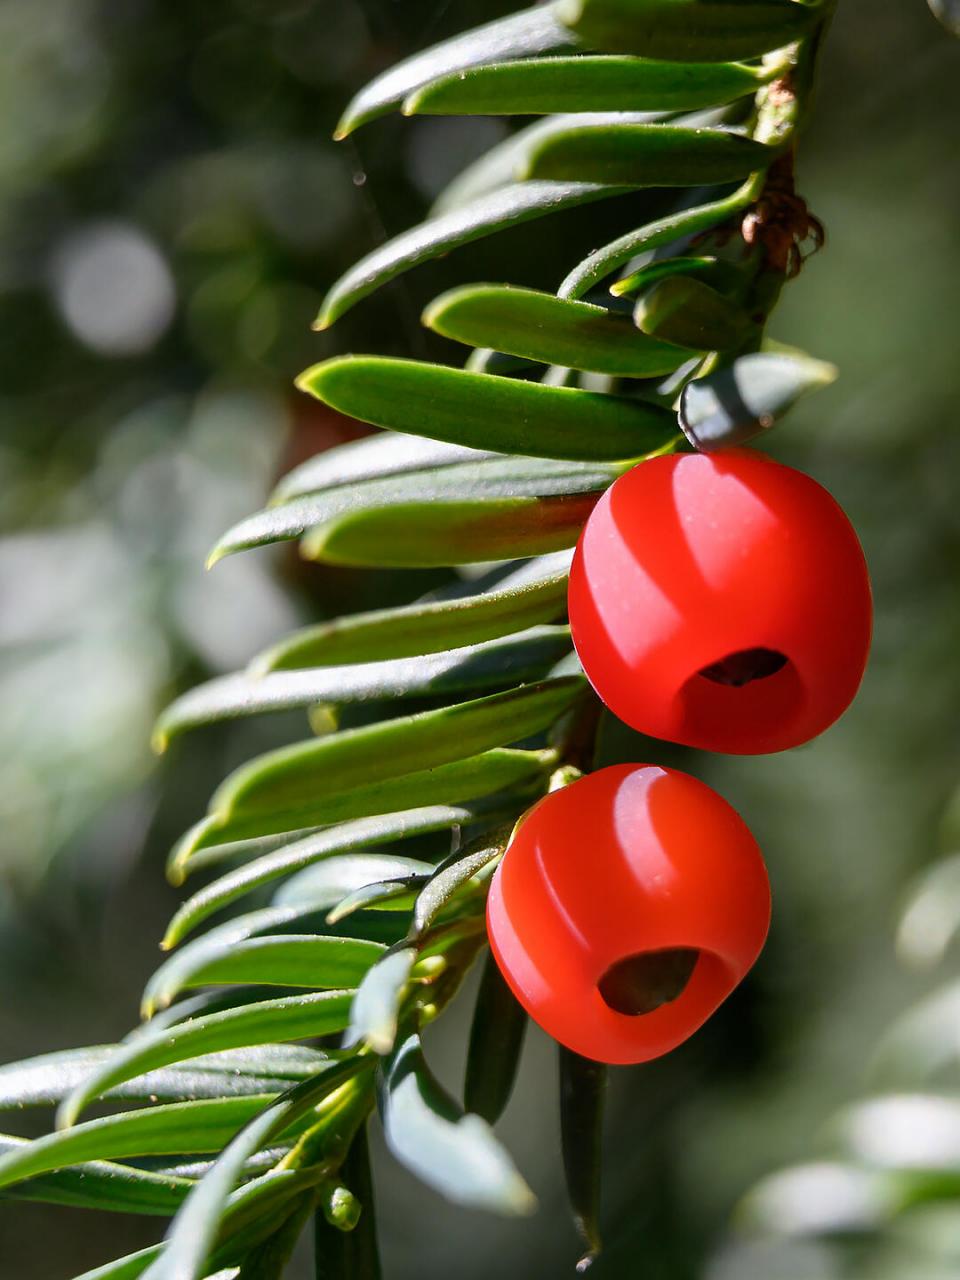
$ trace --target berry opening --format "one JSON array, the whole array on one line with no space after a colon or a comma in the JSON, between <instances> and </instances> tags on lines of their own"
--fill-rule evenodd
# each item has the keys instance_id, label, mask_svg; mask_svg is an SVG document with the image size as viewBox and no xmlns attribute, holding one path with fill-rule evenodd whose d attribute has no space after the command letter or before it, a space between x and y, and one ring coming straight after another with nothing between
<instances>
[{"instance_id":1,"label":"berry opening","mask_svg":"<svg viewBox=\"0 0 960 1280\"><path fill-rule=\"evenodd\" d=\"M730 652L716 661L700 667L685 680L678 692L682 720L678 740L696 742L709 748L750 754L782 748L784 733L804 711L807 700L806 688L793 661L780 650L757 647Z\"/></svg>"},{"instance_id":2,"label":"berry opening","mask_svg":"<svg viewBox=\"0 0 960 1280\"><path fill-rule=\"evenodd\" d=\"M762 647L755 647L734 652L716 662L702 668L698 675L719 685L740 688L754 681L766 679L774 675L787 665L789 659L782 652Z\"/></svg>"},{"instance_id":3,"label":"berry opening","mask_svg":"<svg viewBox=\"0 0 960 1280\"><path fill-rule=\"evenodd\" d=\"M672 948L626 956L609 967L596 985L605 1003L616 1012L630 1016L644 1015L676 1000L687 987L701 954L697 948Z\"/></svg>"}]
</instances>

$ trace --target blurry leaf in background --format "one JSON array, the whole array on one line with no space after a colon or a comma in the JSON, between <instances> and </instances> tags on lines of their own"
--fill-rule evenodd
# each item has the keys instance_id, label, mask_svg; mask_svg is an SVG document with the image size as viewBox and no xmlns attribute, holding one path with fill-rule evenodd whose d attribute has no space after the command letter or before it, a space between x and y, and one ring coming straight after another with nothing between
<instances>
[{"instance_id":1,"label":"blurry leaf in background","mask_svg":"<svg viewBox=\"0 0 960 1280\"><path fill-rule=\"evenodd\" d=\"M954 35L960 35L960 4L955 0L928 0L930 9L945 28Z\"/></svg>"},{"instance_id":2,"label":"blurry leaf in background","mask_svg":"<svg viewBox=\"0 0 960 1280\"><path fill-rule=\"evenodd\" d=\"M122 419L90 474L64 499L61 522L0 537L0 595L17 603L0 616L0 736L7 746L0 760L0 866L29 879L41 873L48 858L95 817L104 804L137 788L150 770L149 729L184 650L198 653L215 670L227 669L295 622L296 615L262 565L250 560L230 567L229 581L205 581L200 564L207 541L229 515L245 508L268 480L284 424L281 404L260 393L211 393L192 404L159 400Z\"/></svg>"},{"instance_id":3,"label":"blurry leaf in background","mask_svg":"<svg viewBox=\"0 0 960 1280\"><path fill-rule=\"evenodd\" d=\"M98 39L91 0L50 0L43 23L34 22L35 10L30 0L8 0L0 14L0 80L4 101L17 109L18 128L4 130L0 146L0 187L8 192L34 185L47 171L80 158L92 149L105 122L109 81L105 52Z\"/></svg>"}]
</instances>

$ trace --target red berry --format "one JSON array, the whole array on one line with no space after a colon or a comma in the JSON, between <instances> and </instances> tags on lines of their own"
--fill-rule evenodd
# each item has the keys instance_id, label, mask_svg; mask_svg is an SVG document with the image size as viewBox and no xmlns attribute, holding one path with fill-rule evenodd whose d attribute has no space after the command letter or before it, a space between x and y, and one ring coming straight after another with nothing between
<instances>
[{"instance_id":1,"label":"red berry","mask_svg":"<svg viewBox=\"0 0 960 1280\"><path fill-rule=\"evenodd\" d=\"M700 1027L748 972L763 946L770 920L770 891L763 859L749 829L729 804L705 784L679 771L652 766L625 765L605 768L541 799L519 823L489 888L487 922L491 948L504 977L530 1016L557 1040L583 1056L609 1063L634 1063L655 1058L678 1046Z\"/></svg>"},{"instance_id":2,"label":"red berry","mask_svg":"<svg viewBox=\"0 0 960 1280\"><path fill-rule=\"evenodd\" d=\"M596 505L580 537L570 576L569 617L578 656L598 695L618 717L645 734L709 750L744 754L778 751L808 741L832 724L852 701L863 675L872 628L869 577L857 536L837 502L810 477L746 448L704 454L665 456L642 463L616 481Z\"/></svg>"}]
</instances>

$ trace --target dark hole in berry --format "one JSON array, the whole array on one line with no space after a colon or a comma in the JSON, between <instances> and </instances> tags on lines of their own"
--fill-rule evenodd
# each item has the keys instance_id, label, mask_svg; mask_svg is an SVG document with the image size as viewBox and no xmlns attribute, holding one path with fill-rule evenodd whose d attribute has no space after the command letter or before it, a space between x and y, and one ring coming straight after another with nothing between
<instances>
[{"instance_id":1,"label":"dark hole in berry","mask_svg":"<svg viewBox=\"0 0 960 1280\"><path fill-rule=\"evenodd\" d=\"M754 681L770 677L782 669L788 663L788 658L781 652L761 647L735 651L716 662L701 669L699 675L717 684L733 687L741 687Z\"/></svg>"},{"instance_id":2,"label":"dark hole in berry","mask_svg":"<svg viewBox=\"0 0 960 1280\"><path fill-rule=\"evenodd\" d=\"M672 948L626 956L611 966L598 982L598 989L605 1002L616 1012L629 1015L639 1015L649 1013L679 997L686 988L700 955L699 949L683 948Z\"/></svg>"}]
</instances>

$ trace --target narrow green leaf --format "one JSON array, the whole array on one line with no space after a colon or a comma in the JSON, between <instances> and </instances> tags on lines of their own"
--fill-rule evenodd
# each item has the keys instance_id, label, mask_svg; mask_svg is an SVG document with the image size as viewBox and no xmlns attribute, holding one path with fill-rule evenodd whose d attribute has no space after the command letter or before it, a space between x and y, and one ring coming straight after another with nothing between
<instances>
[{"instance_id":1,"label":"narrow green leaf","mask_svg":"<svg viewBox=\"0 0 960 1280\"><path fill-rule=\"evenodd\" d=\"M600 126L618 123L646 123L663 119L662 112L630 112L622 111L565 113L545 117L516 130L491 147L457 174L438 195L430 209L430 218L436 218L466 208L479 199L515 183L517 176L525 172L531 154L541 142L555 133L590 126Z\"/></svg>"},{"instance_id":2,"label":"narrow green leaf","mask_svg":"<svg viewBox=\"0 0 960 1280\"><path fill-rule=\"evenodd\" d=\"M324 910L336 906L359 890L375 885L399 880L427 876L434 870L431 863L397 855L364 852L330 857L298 873L285 882L276 893L273 900L277 905L305 903Z\"/></svg>"},{"instance_id":3,"label":"narrow green leaf","mask_svg":"<svg viewBox=\"0 0 960 1280\"><path fill-rule=\"evenodd\" d=\"M313 529L305 538L301 550L304 557L333 564L404 568L421 568L487 562L545 553L574 546L599 494L581 496L551 497L462 502L412 503L354 513L330 521Z\"/></svg>"},{"instance_id":4,"label":"narrow green leaf","mask_svg":"<svg viewBox=\"0 0 960 1280\"><path fill-rule=\"evenodd\" d=\"M280 1171L270 1173L239 1189L229 1197L223 1217L223 1234L230 1237L230 1242L215 1254L211 1264L216 1270L206 1280L228 1280L236 1274L235 1268L228 1266L223 1270L224 1254L238 1257L269 1233L273 1215L282 1204L310 1186L317 1176L314 1172ZM76 1280L132 1280L145 1274L150 1265L163 1257L164 1246L160 1244L149 1247L84 1273ZM168 1280L181 1280L176 1273Z\"/></svg>"},{"instance_id":5,"label":"narrow green leaf","mask_svg":"<svg viewBox=\"0 0 960 1280\"><path fill-rule=\"evenodd\" d=\"M695 353L639 334L627 317L600 306L558 298L550 294L512 286L468 285L439 296L422 315L425 326L446 337L477 347L495 344L502 351L545 363L621 376L643 378L672 372Z\"/></svg>"},{"instance_id":6,"label":"narrow green leaf","mask_svg":"<svg viewBox=\"0 0 960 1280\"><path fill-rule=\"evenodd\" d=\"M288 473L279 483L271 496L271 504L276 505L307 494L370 480L416 472L431 471L450 465L481 461L498 455L459 445L391 433L377 434L327 450L309 459Z\"/></svg>"},{"instance_id":7,"label":"narrow green leaf","mask_svg":"<svg viewBox=\"0 0 960 1280\"><path fill-rule=\"evenodd\" d=\"M377 248L358 262L333 285L323 302L315 327L320 329L327 328L362 299L412 267L447 253L453 249L496 232L567 209L627 193L628 189L581 182L524 182L499 189L415 227Z\"/></svg>"},{"instance_id":8,"label":"narrow green leaf","mask_svg":"<svg viewBox=\"0 0 960 1280\"><path fill-rule=\"evenodd\" d=\"M604 111L668 111L687 110L726 103L755 92L771 75L758 67L734 63L679 63L627 57L598 57L581 55L519 60L479 66L437 79L410 94L403 102L403 114L512 115Z\"/></svg>"},{"instance_id":9,"label":"narrow green leaf","mask_svg":"<svg viewBox=\"0 0 960 1280\"><path fill-rule=\"evenodd\" d=\"M578 298L639 254L716 227L742 212L759 194L762 179L753 177L730 195L719 200L668 215L627 234L597 250L579 264L563 281L558 291L559 297ZM622 280L614 286L617 291L626 291Z\"/></svg>"},{"instance_id":10,"label":"narrow green leaf","mask_svg":"<svg viewBox=\"0 0 960 1280\"><path fill-rule=\"evenodd\" d=\"M534 1211L536 1199L486 1122L477 1115L465 1115L438 1083L424 1061L419 1037L413 1034L405 1038L381 1070L380 1105L387 1144L396 1158L425 1182L453 1202L509 1215L523 1215Z\"/></svg>"},{"instance_id":11,"label":"narrow green leaf","mask_svg":"<svg viewBox=\"0 0 960 1280\"><path fill-rule=\"evenodd\" d=\"M248 987L239 991L225 992L212 990L200 992L184 998L173 1007L159 1012L148 1027L144 1024L134 1027L120 1043L122 1049L149 1029L151 1033L193 1020L198 1017L233 1009L254 1002L258 993ZM286 908L282 922L278 927L283 928L296 914L293 909ZM271 912L278 915L282 909L266 908L247 917L254 916L265 917Z\"/></svg>"},{"instance_id":12,"label":"narrow green leaf","mask_svg":"<svg viewBox=\"0 0 960 1280\"><path fill-rule=\"evenodd\" d=\"M312 1191L321 1175L316 1169L274 1169L233 1192L224 1203L219 1231L213 1242L214 1247L208 1261L201 1261L199 1254L204 1244L195 1221L189 1224L189 1236L168 1280L200 1280L201 1275L213 1280L208 1274L221 1275L225 1266L229 1275L233 1274L232 1264L243 1261L276 1231L278 1223L284 1221L297 1200ZM172 1232L166 1248L156 1256L155 1269L145 1273L147 1280L168 1276L165 1260L172 1242ZM189 1259L195 1269L178 1269ZM191 1259L187 1253L191 1246L195 1251ZM208 1184L205 1178L196 1191Z\"/></svg>"},{"instance_id":13,"label":"narrow green leaf","mask_svg":"<svg viewBox=\"0 0 960 1280\"><path fill-rule=\"evenodd\" d=\"M161 715L154 732L155 749L164 750L173 737L200 726L234 718L326 703L351 703L482 690L542 677L570 647L568 627L539 627L521 635L492 640L434 655L264 675L243 673L222 677L198 686L181 696Z\"/></svg>"},{"instance_id":14,"label":"narrow green leaf","mask_svg":"<svg viewBox=\"0 0 960 1280\"><path fill-rule=\"evenodd\" d=\"M550 763L542 752L496 749L428 769L360 785L340 793L316 799L299 811L272 811L268 814L224 817L215 813L190 830L172 851L169 875L173 883L181 883L199 851L214 846L221 857L225 842L246 839L249 835L289 830L294 838L306 826L330 825L353 819L393 813L413 804L418 806L475 801L509 788L525 788L532 784Z\"/></svg>"},{"instance_id":15,"label":"narrow green leaf","mask_svg":"<svg viewBox=\"0 0 960 1280\"><path fill-rule=\"evenodd\" d=\"M170 949L209 916L249 892L280 877L309 867L335 854L473 822L479 812L478 808L453 804L413 809L358 820L318 832L301 840L295 841L225 875L205 887L183 904L172 920L162 944L164 949Z\"/></svg>"},{"instance_id":16,"label":"narrow green leaf","mask_svg":"<svg viewBox=\"0 0 960 1280\"><path fill-rule=\"evenodd\" d=\"M0 1156L0 1188L42 1174L86 1161L161 1154L183 1154L219 1151L242 1126L262 1111L275 1095L256 1095L249 1097L175 1103L111 1115L38 1138L28 1145Z\"/></svg>"},{"instance_id":17,"label":"narrow green leaf","mask_svg":"<svg viewBox=\"0 0 960 1280\"><path fill-rule=\"evenodd\" d=\"M199 850L191 857L190 872L204 870L226 863L237 864L249 862L288 845L294 841L315 834L317 827L308 825L295 831L273 832L266 835L216 844L203 842L203 836L208 820L203 819L187 832L178 844L196 843ZM167 869L171 884L177 884L181 882L171 865L174 859L175 848L169 856Z\"/></svg>"},{"instance_id":18,"label":"narrow green leaf","mask_svg":"<svg viewBox=\"0 0 960 1280\"><path fill-rule=\"evenodd\" d=\"M298 385L332 407L363 420L398 430L541 458L610 462L638 458L669 443L673 426L664 412L630 399L592 393L573 388L552 387L416 361L376 357L337 357L315 366L302 374ZM530 495L531 491L507 486L511 463L519 477L529 474L535 482L542 474L517 458L476 464L476 474L500 479L501 497ZM436 480L456 479L457 469L445 467ZM480 496L461 488L458 497ZM431 497L409 490L407 498ZM544 469L542 479L553 473ZM542 487L535 494L546 496Z\"/></svg>"},{"instance_id":19,"label":"narrow green leaf","mask_svg":"<svg viewBox=\"0 0 960 1280\"><path fill-rule=\"evenodd\" d=\"M300 1196L299 1200L292 1202L292 1210L281 1225L277 1226L266 1239L245 1255L235 1280L281 1280L305 1226L312 1215L316 1196L312 1191Z\"/></svg>"},{"instance_id":20,"label":"narrow green leaf","mask_svg":"<svg viewBox=\"0 0 960 1280\"><path fill-rule=\"evenodd\" d=\"M636 302L633 319L639 329L653 337L684 344L686 348L701 351L723 351L741 345L756 327L740 306L695 276L689 275L672 275L664 278L645 291Z\"/></svg>"},{"instance_id":21,"label":"narrow green leaf","mask_svg":"<svg viewBox=\"0 0 960 1280\"><path fill-rule=\"evenodd\" d=\"M293 1081L311 1074L325 1060L323 1054L306 1047L277 1046L256 1050L235 1050L222 1055L210 1055L185 1065L150 1073L126 1082L105 1096L112 1098L173 1102L282 1091ZM0 1067L0 1111L57 1103L117 1050L116 1044L57 1052Z\"/></svg>"},{"instance_id":22,"label":"narrow green leaf","mask_svg":"<svg viewBox=\"0 0 960 1280\"><path fill-rule=\"evenodd\" d=\"M696 186L736 181L768 167L777 154L774 149L742 135L718 129L698 129L657 123L573 128L564 132L557 132L542 140L531 152L526 170L516 176L521 178L562 181L577 173L581 180L638 187L665 186L673 187Z\"/></svg>"},{"instance_id":23,"label":"narrow green leaf","mask_svg":"<svg viewBox=\"0 0 960 1280\"><path fill-rule=\"evenodd\" d=\"M358 93L347 107L337 127L335 137L343 138L364 123L386 113L419 87L439 77L465 70L479 63L533 55L575 46L577 42L571 32L557 21L550 6L536 6L494 21L443 42L392 67Z\"/></svg>"},{"instance_id":24,"label":"narrow green leaf","mask_svg":"<svg viewBox=\"0 0 960 1280\"><path fill-rule=\"evenodd\" d=\"M428 211L428 221L453 215L462 210L467 210L496 192L516 187L516 175L526 161L528 150L542 134L555 128L557 117L548 117L523 126L507 134L458 171L446 184L435 198Z\"/></svg>"},{"instance_id":25,"label":"narrow green leaf","mask_svg":"<svg viewBox=\"0 0 960 1280\"><path fill-rule=\"evenodd\" d=\"M85 1272L75 1280L132 1280L143 1275L149 1265L159 1254L161 1246L155 1245L132 1253Z\"/></svg>"},{"instance_id":26,"label":"narrow green leaf","mask_svg":"<svg viewBox=\"0 0 960 1280\"><path fill-rule=\"evenodd\" d=\"M269 752L234 771L218 788L211 802L211 812L222 821L296 813L304 809L317 814L317 821L340 819L344 800L354 788L367 790L375 784L403 778L542 732L582 694L584 683L576 677L530 685L463 703L350 730L318 740L312 739Z\"/></svg>"},{"instance_id":27,"label":"narrow green leaf","mask_svg":"<svg viewBox=\"0 0 960 1280\"><path fill-rule=\"evenodd\" d=\"M551 752L495 748L473 756L394 777L384 778L327 796L318 797L296 809L271 809L213 814L200 824L174 850L172 879L177 883L195 854L207 844L214 846L264 832L288 829L297 834L305 824L329 825L356 818L392 813L412 802L428 807L454 798L464 801L479 799L506 789L528 787L545 771L553 757Z\"/></svg>"},{"instance_id":28,"label":"narrow green leaf","mask_svg":"<svg viewBox=\"0 0 960 1280\"><path fill-rule=\"evenodd\" d=\"M821 16L818 7L789 0L560 0L556 14L590 47L617 52L630 52L658 59L718 61L733 58L751 58L794 42L808 32Z\"/></svg>"},{"instance_id":29,"label":"narrow green leaf","mask_svg":"<svg viewBox=\"0 0 960 1280\"><path fill-rule=\"evenodd\" d=\"M152 1260L158 1256L161 1246L153 1245L113 1260L77 1276L74 1280L134 1280L143 1275ZM229 1280L234 1280L235 1273Z\"/></svg>"},{"instance_id":30,"label":"narrow green leaf","mask_svg":"<svg viewBox=\"0 0 960 1280\"><path fill-rule=\"evenodd\" d=\"M517 176L527 172L532 154L553 135L573 133L582 129L633 124L650 124L671 120L676 124L704 127L723 122L724 108L680 114L660 111L602 111L562 113L543 117L509 134L458 173L439 194L430 209L430 218L435 219L471 207L479 200L499 191L514 187ZM645 211L648 217L666 203L664 197L653 192L641 200L634 189L634 220ZM611 195L627 188L609 188Z\"/></svg>"},{"instance_id":31,"label":"narrow green leaf","mask_svg":"<svg viewBox=\"0 0 960 1280\"><path fill-rule=\"evenodd\" d=\"M238 944L223 946L217 954L207 954L203 963L187 971L179 964L173 977L174 961L182 960L180 953L156 972L149 988L150 996L145 1012L148 1017L155 1008L167 1007L184 989L209 985L249 984L330 989L355 986L385 948L380 943L334 936L285 935L277 937L257 937Z\"/></svg>"},{"instance_id":32,"label":"narrow green leaf","mask_svg":"<svg viewBox=\"0 0 960 1280\"><path fill-rule=\"evenodd\" d=\"M286 1042L330 1034L342 1030L347 1024L352 993L335 991L285 997L275 1000L258 1002L216 1013L197 1017L172 1027L144 1028L83 1082L66 1100L58 1112L58 1126L67 1128L74 1123L83 1108L111 1088L145 1072L212 1052L274 1042Z\"/></svg>"},{"instance_id":33,"label":"narrow green leaf","mask_svg":"<svg viewBox=\"0 0 960 1280\"><path fill-rule=\"evenodd\" d=\"M314 528L351 515L426 502L491 501L524 498L549 498L601 493L623 469L606 462L551 461L544 458L517 458L448 467L434 473L367 481L355 486L302 497L279 507L268 508L243 520L226 533L209 557L211 565L228 554L277 541L297 537ZM648 426L642 440L634 433L630 443L652 449L671 439L662 409L640 406L637 417ZM461 384L456 390L466 394L471 387ZM480 382L481 375L462 375ZM542 411L550 407L540 402L537 407ZM588 411L589 405L572 406ZM573 396L591 393L572 391Z\"/></svg>"},{"instance_id":34,"label":"narrow green leaf","mask_svg":"<svg viewBox=\"0 0 960 1280\"><path fill-rule=\"evenodd\" d=\"M482 836L470 846L445 862L436 871L418 895L414 908L412 928L418 936L427 930L450 900L473 880L476 875L502 854L510 835L510 828L502 828Z\"/></svg>"},{"instance_id":35,"label":"narrow green leaf","mask_svg":"<svg viewBox=\"0 0 960 1280\"><path fill-rule=\"evenodd\" d=\"M339 618L295 632L254 660L250 668L257 673L322 665L332 665L419 656L481 642L555 620L565 608L570 553L562 552L527 562L484 593L422 603Z\"/></svg>"},{"instance_id":36,"label":"narrow green leaf","mask_svg":"<svg viewBox=\"0 0 960 1280\"><path fill-rule=\"evenodd\" d=\"M191 1017L237 1006L260 998L259 985L327 987L326 970L314 975L315 981L282 983L279 968L284 947L277 945L278 956L269 956L263 969L246 981L251 985L225 992L206 991L195 1009L196 998L179 999L173 1007L169 1006L176 993L193 985L194 974L208 965L217 964L230 947L243 951L250 939L271 938L281 940L306 936L332 941L328 949L332 963L360 967L361 959L346 943L355 943L378 948L368 956L370 963L389 945L396 943L406 930L406 913L384 906L373 917L367 912L358 920L331 927L325 920L327 908L313 899L265 907L234 917L196 938L169 957L149 981L143 999L143 1017L152 1019L151 1027L163 1021L183 1022ZM287 958L284 966L292 979L296 974L296 961ZM274 959L277 963L277 974L270 984L266 975Z\"/></svg>"},{"instance_id":37,"label":"narrow green leaf","mask_svg":"<svg viewBox=\"0 0 960 1280\"><path fill-rule=\"evenodd\" d=\"M610 287L610 293L617 298L638 293L666 278L675 275L694 276L734 298L742 292L745 281L744 272L730 261L708 255L704 256L674 256L654 259L626 278L617 282Z\"/></svg>"},{"instance_id":38,"label":"narrow green leaf","mask_svg":"<svg viewBox=\"0 0 960 1280\"><path fill-rule=\"evenodd\" d=\"M392 908L398 909L412 904L416 889L424 882L424 874L415 874L402 877L371 882L357 888L343 898L328 912L327 921L331 924L335 924L362 909Z\"/></svg>"},{"instance_id":39,"label":"narrow green leaf","mask_svg":"<svg viewBox=\"0 0 960 1280\"><path fill-rule=\"evenodd\" d=\"M214 1243L214 1250L200 1271L201 1275L244 1260L276 1231L278 1222L283 1221L305 1193L314 1193L318 1183L323 1181L323 1170L308 1167L301 1169L276 1168L238 1188L227 1199L220 1230ZM197 1245L196 1233L192 1224L189 1229L189 1242Z\"/></svg>"},{"instance_id":40,"label":"narrow green leaf","mask_svg":"<svg viewBox=\"0 0 960 1280\"><path fill-rule=\"evenodd\" d=\"M386 954L369 970L356 992L350 1014L349 1026L345 1038L345 1047L364 1044L378 1054L388 1054L393 1047L397 1031L400 1005L417 953L415 947L401 947Z\"/></svg>"},{"instance_id":41,"label":"narrow green leaf","mask_svg":"<svg viewBox=\"0 0 960 1280\"><path fill-rule=\"evenodd\" d=\"M322 1100L365 1068L365 1064L355 1059L330 1065L318 1076L297 1086L276 1100L237 1135L219 1158L213 1168L195 1188L174 1220L162 1249L147 1274L148 1280L200 1280L218 1232L245 1225L276 1202L275 1191L280 1190L282 1204L285 1188L300 1190L304 1183L294 1170L268 1174L231 1194L247 1160L276 1134L288 1127Z\"/></svg>"},{"instance_id":42,"label":"narrow green leaf","mask_svg":"<svg viewBox=\"0 0 960 1280\"><path fill-rule=\"evenodd\" d=\"M322 1213L315 1214L315 1280L381 1280L382 1275L377 1238L374 1193L366 1130L362 1128L354 1139L341 1170L342 1179L362 1205L359 1223L351 1231L343 1231L330 1224Z\"/></svg>"},{"instance_id":43,"label":"narrow green leaf","mask_svg":"<svg viewBox=\"0 0 960 1280\"><path fill-rule=\"evenodd\" d=\"M5 1188L0 1199L18 1199L104 1211L163 1216L169 1216L175 1212L193 1186L190 1180L138 1169L106 1161L90 1161L77 1166L33 1178L17 1186ZM0 1151L4 1157L29 1151L33 1144L21 1138L0 1134Z\"/></svg>"},{"instance_id":44,"label":"narrow green leaf","mask_svg":"<svg viewBox=\"0 0 960 1280\"><path fill-rule=\"evenodd\" d=\"M585 675L583 668L575 651L573 651L560 660L552 671L551 675L558 678L562 677L578 675Z\"/></svg>"},{"instance_id":45,"label":"narrow green leaf","mask_svg":"<svg viewBox=\"0 0 960 1280\"><path fill-rule=\"evenodd\" d=\"M724 368L687 384L680 401L680 424L691 443L698 449L709 450L739 444L775 425L803 395L830 384L838 374L835 366L808 356L760 352L740 357Z\"/></svg>"},{"instance_id":46,"label":"narrow green leaf","mask_svg":"<svg viewBox=\"0 0 960 1280\"><path fill-rule=\"evenodd\" d=\"M567 1189L576 1227L588 1251L577 1266L579 1271L585 1270L600 1251L599 1221L602 1131L606 1070L603 1064L586 1059L562 1046L558 1046L560 1082L561 1139Z\"/></svg>"},{"instance_id":47,"label":"narrow green leaf","mask_svg":"<svg viewBox=\"0 0 960 1280\"><path fill-rule=\"evenodd\" d=\"M141 1003L141 1015L144 1019L153 1018L152 1026L171 1018L179 1022L185 1019L175 1016L189 1001L180 1003L169 1013L165 1012L178 993L193 984L194 974L217 962L226 951L241 947L251 939L272 935L290 936L295 925L300 924L300 932L305 934L308 926L302 923L320 915L314 903L281 905L264 907L230 918L180 949L158 968L147 983ZM208 1012L206 1008L188 1008L185 1017Z\"/></svg>"},{"instance_id":48,"label":"narrow green leaf","mask_svg":"<svg viewBox=\"0 0 960 1280\"><path fill-rule=\"evenodd\" d=\"M137 1167L148 1168L153 1172L197 1181L213 1168L215 1158L209 1157L172 1157L174 1163L164 1163L164 1157L144 1157L136 1160ZM275 1167L278 1161L283 1159L292 1148L294 1133L288 1133L282 1140L278 1138L268 1147L261 1150L246 1162L242 1176L244 1181L250 1180Z\"/></svg>"},{"instance_id":49,"label":"narrow green leaf","mask_svg":"<svg viewBox=\"0 0 960 1280\"><path fill-rule=\"evenodd\" d=\"M464 1089L465 1108L492 1124L500 1118L510 1098L517 1074L527 1022L527 1015L504 980L492 953L488 953L478 993L470 1032Z\"/></svg>"}]
</instances>

